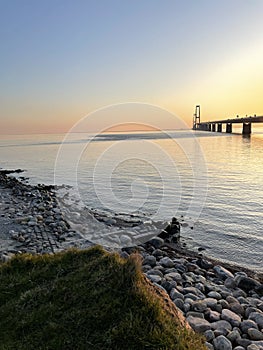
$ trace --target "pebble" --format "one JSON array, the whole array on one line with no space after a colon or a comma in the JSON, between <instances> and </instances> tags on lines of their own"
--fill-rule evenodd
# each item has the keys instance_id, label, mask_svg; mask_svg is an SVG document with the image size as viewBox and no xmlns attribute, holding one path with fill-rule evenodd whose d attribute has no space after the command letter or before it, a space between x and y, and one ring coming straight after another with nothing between
<instances>
[{"instance_id":1,"label":"pebble","mask_svg":"<svg viewBox=\"0 0 263 350\"><path fill-rule=\"evenodd\" d=\"M247 350L249 346L257 347L261 350L263 350L263 335L262 331L263 325L263 299L256 291L260 283L249 280L255 289L246 290L240 282L248 278L247 274L242 272L233 274L232 272L220 265L214 266L207 265L207 269L201 268L197 264L196 258L179 258L175 256L168 256L165 244L157 249L152 249L153 254L148 250L149 255L144 255L143 265L145 262L149 266L147 275L166 290L176 306L182 311L191 327L198 332L204 334L206 341L207 349L222 350L232 349L239 350ZM155 259L151 260L151 254ZM150 264L155 265L151 268Z\"/></svg>"},{"instance_id":2,"label":"pebble","mask_svg":"<svg viewBox=\"0 0 263 350\"><path fill-rule=\"evenodd\" d=\"M167 245L161 237L155 237L148 242L137 247L138 254L142 255L142 269L145 274L154 284L167 291L172 301L183 313L191 327L205 336L207 348L213 350L263 350L263 288L262 284L242 271L233 273L219 264L215 266L201 257L180 256ZM23 185L15 180L4 179L0 172L0 184L4 182L6 190L4 215L15 225L8 230L11 244L9 251L0 251L0 257L2 261L9 261L14 254L19 254L23 252L31 252L35 254L52 253L74 246L87 247L91 243L85 241L79 233L71 229L61 213L53 190L38 186ZM132 248L121 252L121 256L126 259L132 252ZM120 239L128 241L129 237L125 235ZM11 208L20 208L16 210L8 210Z\"/></svg>"},{"instance_id":3,"label":"pebble","mask_svg":"<svg viewBox=\"0 0 263 350\"><path fill-rule=\"evenodd\" d=\"M213 340L214 349L217 350L232 350L232 345L230 341L224 336L223 335L219 335L218 337Z\"/></svg>"}]
</instances>

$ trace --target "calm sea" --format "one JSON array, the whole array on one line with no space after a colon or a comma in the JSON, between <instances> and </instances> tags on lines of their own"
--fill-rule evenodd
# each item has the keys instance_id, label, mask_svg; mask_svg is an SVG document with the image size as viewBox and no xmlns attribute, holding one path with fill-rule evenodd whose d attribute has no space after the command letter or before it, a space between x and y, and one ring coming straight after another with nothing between
<instances>
[{"instance_id":1,"label":"calm sea","mask_svg":"<svg viewBox=\"0 0 263 350\"><path fill-rule=\"evenodd\" d=\"M154 220L170 220L173 215L183 220L182 237L191 249L205 248L204 254L225 261L245 266L263 272L263 169L262 162L263 140L263 128L255 128L250 138L235 134L183 131L170 131L166 133L148 132L103 134L98 136L82 133L72 135L62 144L65 135L46 134L36 135L1 135L0 148L0 167L6 169L22 168L27 170L25 174L32 183L67 184L78 188L81 200L88 207L103 210L113 217L115 213L134 214Z\"/></svg>"}]
</instances>

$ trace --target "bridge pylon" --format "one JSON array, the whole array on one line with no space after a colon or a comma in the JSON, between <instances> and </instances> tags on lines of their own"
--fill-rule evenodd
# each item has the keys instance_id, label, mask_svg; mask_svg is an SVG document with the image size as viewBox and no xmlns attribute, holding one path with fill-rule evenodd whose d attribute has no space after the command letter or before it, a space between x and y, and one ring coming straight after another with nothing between
<instances>
[{"instance_id":1,"label":"bridge pylon","mask_svg":"<svg viewBox=\"0 0 263 350\"><path fill-rule=\"evenodd\" d=\"M195 110L195 112L193 116L193 130L196 130L197 128L197 124L201 123L200 122L200 105L196 105Z\"/></svg>"}]
</instances>

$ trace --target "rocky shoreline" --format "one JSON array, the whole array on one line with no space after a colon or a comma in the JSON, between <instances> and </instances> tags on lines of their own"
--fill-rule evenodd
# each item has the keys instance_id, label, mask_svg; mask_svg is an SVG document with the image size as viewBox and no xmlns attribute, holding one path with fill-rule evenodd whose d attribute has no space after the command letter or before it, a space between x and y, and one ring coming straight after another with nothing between
<instances>
[{"instance_id":1,"label":"rocky shoreline","mask_svg":"<svg viewBox=\"0 0 263 350\"><path fill-rule=\"evenodd\" d=\"M241 267L229 265L203 257L203 255L189 251L181 247L179 243L167 243L164 237L156 237L146 243L134 248L123 248L120 254L125 258L136 251L142 258L142 267L143 271L150 281L160 288L166 291L175 305L180 309L193 329L201 333L206 337L208 349L223 350L263 350L263 276ZM13 171L0 170L0 257L2 261L8 261L14 254L27 253L37 254L54 253L72 247L84 248L93 244L86 240L77 232L72 230L60 210L56 195L56 189L52 186L41 185L33 186L20 181L10 175Z\"/></svg>"}]
</instances>

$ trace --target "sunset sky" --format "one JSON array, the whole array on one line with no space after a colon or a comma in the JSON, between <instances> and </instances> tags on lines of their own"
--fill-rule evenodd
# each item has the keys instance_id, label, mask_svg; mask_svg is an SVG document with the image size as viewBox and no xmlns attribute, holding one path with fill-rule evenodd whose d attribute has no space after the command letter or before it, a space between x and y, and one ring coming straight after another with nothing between
<instances>
[{"instance_id":1,"label":"sunset sky","mask_svg":"<svg viewBox=\"0 0 263 350\"><path fill-rule=\"evenodd\" d=\"M195 105L200 103L202 120L208 120L254 114L263 116L263 0L96 0L0 0L0 37L1 43L0 66L0 133L65 132L82 117L99 108L116 103L139 102L157 105L177 115L191 125ZM172 129L174 125L164 120L163 127Z\"/></svg>"}]
</instances>

